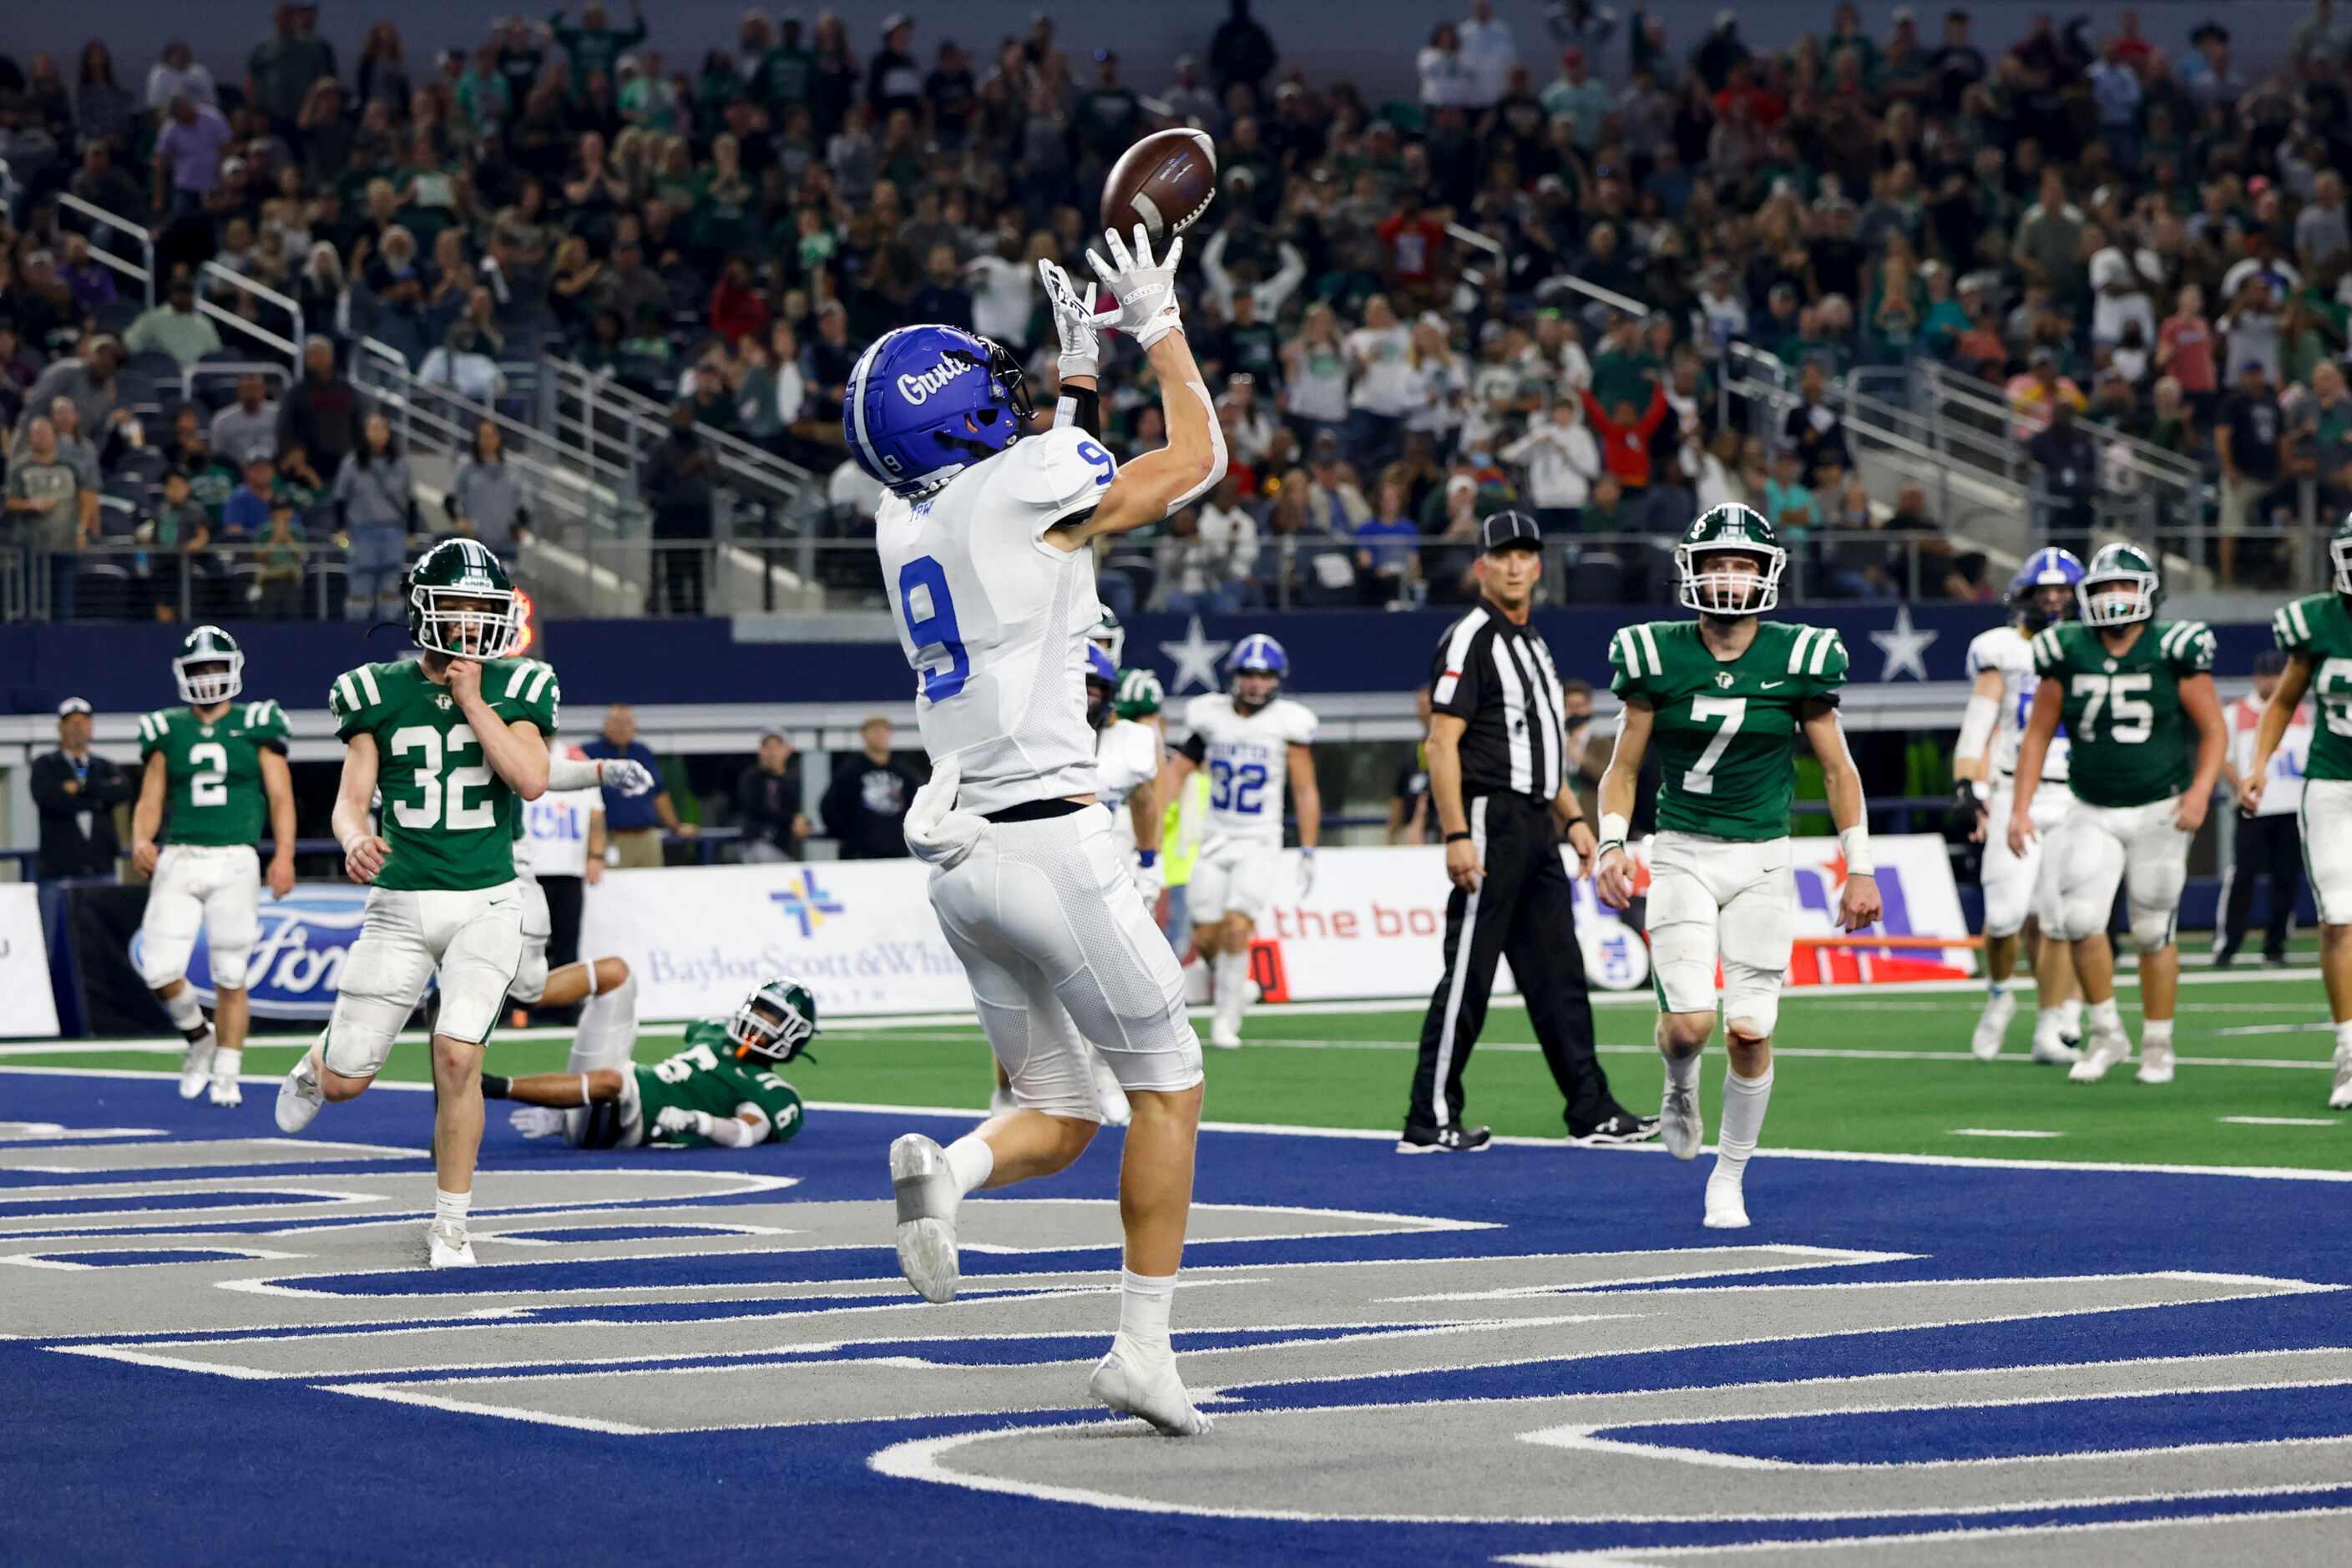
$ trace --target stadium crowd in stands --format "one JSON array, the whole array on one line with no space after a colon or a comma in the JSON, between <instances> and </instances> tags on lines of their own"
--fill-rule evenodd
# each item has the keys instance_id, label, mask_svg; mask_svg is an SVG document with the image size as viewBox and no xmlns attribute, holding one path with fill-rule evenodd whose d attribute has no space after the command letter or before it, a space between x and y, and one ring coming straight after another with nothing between
<instances>
[{"instance_id":1,"label":"stadium crowd in stands","mask_svg":"<svg viewBox=\"0 0 2352 1568\"><path fill-rule=\"evenodd\" d=\"M1189 324L1219 394L1234 462L1213 495L1108 563L1105 595L1118 611L1458 599L1480 514L1517 503L1562 534L1671 536L1700 508L1734 499L1767 510L1801 550L1815 595L1989 595L1981 557L1948 544L1924 489L1872 498L1856 473L1833 385L1849 368L1939 362L1999 389L2042 485L2063 509L2108 482L2105 426L2200 458L2213 475L2221 575L2260 581L2305 479L2336 513L2352 498L2352 399L2343 374L2352 247L2341 169L2352 156L2352 21L2316 0L2276 73L2250 79L2214 22L2177 58L2150 45L2129 8L1981 45L1964 10L1864 26L1850 4L1777 49L1749 42L1728 10L1699 38L1672 39L1655 16L1567 0L1527 37L1480 0L1416 47L1417 94L1378 101L1314 68L1313 37L1276 39L1239 0L1192 56L1140 82L1116 54L1071 48L1045 13L1020 37L952 39L940 18L743 16L735 39L708 47L599 2L544 21L499 19L472 49L412 56L391 20L340 60L306 5L281 4L240 81L216 80L179 40L142 66L93 39L76 61L0 59L0 149L16 189L0 258L0 407L11 431L6 530L18 544L64 552L52 581L71 601L74 550L131 528L155 605L225 540L257 547L231 593L298 614L303 525L349 544L353 604L379 595L392 541L419 528L475 527L506 549L529 533L529 502L488 466L447 520L422 517L341 367L361 333L476 399L498 395L501 364L557 352L830 477L831 528L853 539L874 494L842 461L839 397L856 355L878 331L914 320L961 322L1015 347L1049 390L1053 353L1034 263L1078 258L1108 165L1144 130L1189 120L1218 139L1221 195L1188 249ZM312 351L277 407L255 381L219 410L133 418L124 367L273 357L195 309L201 296L281 334L292 321L201 269L210 260L295 300ZM1725 419L1715 393L1734 343L1778 356L1794 394L1784 423ZM110 239L51 199L62 191L157 230L154 308L91 253ZM1593 550L1579 594L1638 599L1653 588L1643 552ZM1136 365L1107 413L1139 447L1156 443L1157 404ZM1622 313L1558 280L1572 278L1640 304Z\"/></svg>"}]
</instances>

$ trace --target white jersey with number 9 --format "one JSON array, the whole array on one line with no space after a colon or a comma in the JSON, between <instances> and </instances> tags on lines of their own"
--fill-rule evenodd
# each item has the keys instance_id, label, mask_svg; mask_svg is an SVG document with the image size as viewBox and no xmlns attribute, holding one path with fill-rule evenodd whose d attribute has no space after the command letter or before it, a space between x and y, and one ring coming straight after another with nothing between
<instances>
[{"instance_id":1,"label":"white jersey with number 9","mask_svg":"<svg viewBox=\"0 0 2352 1568\"><path fill-rule=\"evenodd\" d=\"M1096 791L1096 735L1087 723L1084 683L1086 636L1100 619L1090 551L1060 551L1044 537L1051 526L1093 510L1117 472L1108 451L1080 429L1064 426L1027 438L959 474L946 487L918 501L886 495L877 519L877 547L901 646L918 679L918 718L927 752L935 764L953 756L961 763L961 809L983 814L1027 802Z\"/></svg>"}]
</instances>

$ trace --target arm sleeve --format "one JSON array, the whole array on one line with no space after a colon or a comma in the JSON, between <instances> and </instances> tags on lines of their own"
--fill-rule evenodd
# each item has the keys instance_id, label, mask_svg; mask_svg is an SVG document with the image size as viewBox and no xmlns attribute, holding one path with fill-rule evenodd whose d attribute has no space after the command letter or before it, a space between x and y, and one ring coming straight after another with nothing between
<instances>
[{"instance_id":1,"label":"arm sleeve","mask_svg":"<svg viewBox=\"0 0 2352 1568\"><path fill-rule=\"evenodd\" d=\"M2311 658L2308 638L2299 627L2296 617L2303 608L2299 603L2287 605L2275 613L2272 624L2274 639L2278 647L2288 654Z\"/></svg>"},{"instance_id":2,"label":"arm sleeve","mask_svg":"<svg viewBox=\"0 0 2352 1568\"><path fill-rule=\"evenodd\" d=\"M2169 629L2165 645L2170 665L2178 676L2209 675L2212 672L2217 648L2215 635L2206 624L2200 622L2183 622Z\"/></svg>"},{"instance_id":3,"label":"arm sleeve","mask_svg":"<svg viewBox=\"0 0 2352 1568\"><path fill-rule=\"evenodd\" d=\"M1833 697L1846 682L1850 669L1850 658L1841 636L1834 630L1822 628L1818 634L1827 644L1826 658L1808 658L1807 664L1809 694L1817 697Z\"/></svg>"},{"instance_id":4,"label":"arm sleeve","mask_svg":"<svg viewBox=\"0 0 2352 1568\"><path fill-rule=\"evenodd\" d=\"M339 677L331 686L328 702L329 713L335 722L337 739L348 742L354 734L369 730L373 706L359 681L363 674L372 675L370 668L365 666Z\"/></svg>"},{"instance_id":5,"label":"arm sleeve","mask_svg":"<svg viewBox=\"0 0 2352 1568\"><path fill-rule=\"evenodd\" d=\"M1201 731L1196 730L1176 749L1177 753L1184 757L1197 767L1204 763L1207 750L1206 736Z\"/></svg>"},{"instance_id":6,"label":"arm sleeve","mask_svg":"<svg viewBox=\"0 0 2352 1568\"><path fill-rule=\"evenodd\" d=\"M1611 640L1608 656L1611 670L1611 690L1622 700L1645 694L1641 673L1646 667L1646 657L1639 640L1640 627L1629 626L1621 629Z\"/></svg>"},{"instance_id":7,"label":"arm sleeve","mask_svg":"<svg viewBox=\"0 0 2352 1568\"><path fill-rule=\"evenodd\" d=\"M141 743L140 759L142 767L151 756L164 748L168 736L168 721L164 713L159 711L142 715L138 722Z\"/></svg>"},{"instance_id":8,"label":"arm sleeve","mask_svg":"<svg viewBox=\"0 0 2352 1568\"><path fill-rule=\"evenodd\" d=\"M2063 672L2064 658L2058 627L2053 626L2036 635L2031 643L2034 672L2041 678L2060 678Z\"/></svg>"},{"instance_id":9,"label":"arm sleeve","mask_svg":"<svg viewBox=\"0 0 2352 1568\"><path fill-rule=\"evenodd\" d=\"M551 666L533 659L518 659L496 668L485 675L485 686L497 685L493 707L507 721L530 721L545 737L556 733L561 694L560 686Z\"/></svg>"},{"instance_id":10,"label":"arm sleeve","mask_svg":"<svg viewBox=\"0 0 2352 1568\"><path fill-rule=\"evenodd\" d=\"M284 753L289 749L289 727L282 710L275 700L264 700L253 706L248 717L247 735L256 745Z\"/></svg>"}]
</instances>

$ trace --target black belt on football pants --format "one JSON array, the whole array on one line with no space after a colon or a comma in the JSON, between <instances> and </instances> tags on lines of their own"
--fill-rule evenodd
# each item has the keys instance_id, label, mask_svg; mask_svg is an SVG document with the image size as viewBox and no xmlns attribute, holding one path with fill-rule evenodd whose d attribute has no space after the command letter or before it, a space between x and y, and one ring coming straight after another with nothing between
<instances>
[{"instance_id":1,"label":"black belt on football pants","mask_svg":"<svg viewBox=\"0 0 2352 1568\"><path fill-rule=\"evenodd\" d=\"M1497 961L1508 957L1548 1067L1566 1100L1562 1120L1577 1130L1601 1120L1612 1103L1605 1074L1598 1062L1585 964L1573 923L1572 887L1549 804L1519 794L1497 793L1472 797L1467 803L1470 826L1485 875L1475 893L1454 887L1448 899L1444 971L1425 1016L1405 1127L1408 1132L1434 1131L1460 1121L1464 1104L1463 1072L1484 1023Z\"/></svg>"}]
</instances>

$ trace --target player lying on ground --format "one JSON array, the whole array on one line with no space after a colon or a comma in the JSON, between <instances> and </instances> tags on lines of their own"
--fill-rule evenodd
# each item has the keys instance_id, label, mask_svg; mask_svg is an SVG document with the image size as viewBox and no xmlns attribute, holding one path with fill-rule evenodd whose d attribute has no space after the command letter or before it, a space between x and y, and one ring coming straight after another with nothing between
<instances>
[{"instance_id":1,"label":"player lying on ground","mask_svg":"<svg viewBox=\"0 0 2352 1568\"><path fill-rule=\"evenodd\" d=\"M803 1102L794 1089L771 1070L800 1057L818 1030L814 995L796 980L780 976L760 985L727 1021L703 1020L688 1025L683 1050L650 1067L631 1062L637 1032L633 987L604 994L589 1002L564 1072L512 1078L482 1075L484 1098L520 1102L509 1120L528 1137L561 1135L572 1146L593 1149L715 1145L734 1148L789 1140L801 1129Z\"/></svg>"},{"instance_id":2,"label":"player lying on ground","mask_svg":"<svg viewBox=\"0 0 2352 1568\"><path fill-rule=\"evenodd\" d=\"M1057 368L1076 423L1030 435L1032 411L1017 363L998 345L957 329L910 326L880 338L855 367L844 409L845 439L864 469L889 489L877 519L877 553L900 616L900 644L919 679L918 718L935 772L906 819L909 849L932 866L929 894L1019 1107L944 1148L917 1133L899 1138L890 1154L901 1269L927 1300L948 1301L958 1285L957 1213L965 1194L1062 1171L1087 1147L1102 1115L1090 1084L1093 1051L1108 1057L1133 1107L1119 1181L1126 1267L1118 1333L1088 1385L1097 1398L1174 1435L1204 1431L1177 1372L1167 1329L1189 1214L1202 1086L1201 1049L1183 1009L1181 972L1152 924L1098 798L1098 772L1084 694L1085 639L1100 615L1093 580L1093 541L1156 522L1206 493L1226 467L1216 412L1181 331L1173 276L1181 241L1155 261L1137 229L1135 252L1107 235L1113 261L1089 257L1119 304L1098 321L1057 266L1040 263L1063 347ZM1113 321L1147 353L1162 403L1170 445L1121 468L1087 432L1097 400L1097 328Z\"/></svg>"},{"instance_id":3,"label":"player lying on ground","mask_svg":"<svg viewBox=\"0 0 2352 1568\"><path fill-rule=\"evenodd\" d=\"M2301 826L2305 860L2320 920L2320 963L2335 1034L2334 1075L2328 1107L2352 1110L2352 515L2338 523L2329 545L2333 590L2291 602L2273 617L2274 635L2288 661L2257 730L2252 765L2241 787L2243 808L2254 812L2261 802L2272 760L2306 692L2315 699L2321 719L2314 731L2304 787Z\"/></svg>"},{"instance_id":4,"label":"player lying on ground","mask_svg":"<svg viewBox=\"0 0 2352 1568\"><path fill-rule=\"evenodd\" d=\"M258 902L264 874L255 849L266 815L276 847L265 875L273 900L293 889L296 817L286 753L287 722L275 701L234 702L243 689L244 655L232 636L207 625L187 634L171 665L183 706L152 712L140 720L143 777L133 814L133 864L151 882L139 935L139 966L143 979L188 1043L179 1072L180 1098L193 1099L209 1085L210 1104L240 1105L241 1053L248 1025L247 965L258 935ZM200 928L204 931L215 1000L214 1022L208 1026L185 971Z\"/></svg>"},{"instance_id":5,"label":"player lying on ground","mask_svg":"<svg viewBox=\"0 0 2352 1568\"><path fill-rule=\"evenodd\" d=\"M1289 668L1286 652L1276 639L1260 632L1242 638L1228 660L1232 690L1195 698L1185 710L1190 735L1177 752L1173 774L1179 789L1193 769L1206 770L1211 782L1207 838L1192 871L1189 904L1196 947L1213 969L1214 1008L1209 1044L1223 1048L1237 1048L1249 985L1251 948L1256 923L1290 888L1283 841L1286 784L1297 807L1301 847L1296 895L1303 900L1312 889L1321 806L1311 751L1318 720L1305 706L1278 693Z\"/></svg>"},{"instance_id":6,"label":"player lying on ground","mask_svg":"<svg viewBox=\"0 0 2352 1568\"><path fill-rule=\"evenodd\" d=\"M2068 946L2047 933L2057 923L2057 858L2037 839L2022 859L2010 853L2006 829L2013 799L2016 759L2036 683L2031 640L2052 623L2073 618L2083 565L2069 551L2046 547L2029 557L2009 584L2010 616L2003 625L1980 633L1969 646L1966 663L1974 679L1952 765L1972 823L1972 841L1980 842L1988 995L1971 1041L1972 1053L1982 1061L1997 1058L2017 1004L2011 986L2021 946L2031 953L2039 1002L2031 1058L2037 1063L2069 1065L2080 1058L2068 1037L2078 1035L2082 1007ZM2062 735L2050 745L2035 805L2036 825L2046 833L2055 828L2074 804L2067 780L2068 744Z\"/></svg>"},{"instance_id":7,"label":"player lying on ground","mask_svg":"<svg viewBox=\"0 0 2352 1568\"><path fill-rule=\"evenodd\" d=\"M603 781L631 789L646 771L634 763L560 763L548 752L561 696L551 668L512 657L525 642L524 608L498 558L472 539L436 544L419 558L406 579L409 630L421 657L357 668L334 680L328 703L347 750L331 824L352 881L370 887L362 932L346 957L329 1027L281 1084L275 1112L279 1129L291 1134L308 1128L326 1102L352 1100L368 1089L425 991L437 981L442 1002L431 1044L435 1090L436 1210L427 1230L427 1263L436 1268L473 1265L467 1225L483 1119L479 1078L483 1046L522 959L521 899L512 847L520 805L545 792ZM380 791L383 807L381 837L370 811Z\"/></svg>"},{"instance_id":8,"label":"player lying on ground","mask_svg":"<svg viewBox=\"0 0 2352 1568\"><path fill-rule=\"evenodd\" d=\"M1833 631L1758 618L1776 606L1787 554L1763 516L1738 504L1715 508L1695 521L1675 551L1682 604L1698 618L1626 626L1612 641L1612 688L1626 704L1615 749L1601 784L1596 890L1610 909L1626 910L1633 895L1633 868L1624 847L1643 756L1654 741L1663 764L1645 919L1662 1008L1654 1033L1666 1069L1659 1133L1675 1158L1694 1159L1703 1140L1698 1058L1716 1025L1717 958L1724 976L1723 1019L1728 1064L1716 1164L1705 1187L1704 1225L1720 1229L1748 1226L1743 1174L1759 1135L1772 1086L1772 1034L1792 946L1793 893L1789 837L1797 735L1801 730L1819 762L1847 868L1836 921L1847 932L1874 924L1881 911L1863 790L1835 710L1849 659Z\"/></svg>"},{"instance_id":9,"label":"player lying on ground","mask_svg":"<svg viewBox=\"0 0 2352 1568\"><path fill-rule=\"evenodd\" d=\"M2211 676L2216 638L2202 622L2157 620L2162 584L2152 556L2137 545L2117 543L2096 552L2077 589L2082 621L2049 626L2032 644L2039 682L2021 746L2007 836L2011 853L2022 857L2039 835L2034 807L2049 750L2063 721L2070 742L2074 804L2053 837L2059 866L2056 936L2070 943L2088 1012L2088 1047L2068 1073L2075 1082L2095 1082L2132 1053L2116 1000L2114 953L2106 931L2119 883L2126 887L2144 1018L2139 1081L2163 1085L2174 1078L2173 1027L2179 984L2178 917L2190 842L2204 821L2227 747L2221 706Z\"/></svg>"}]
</instances>

